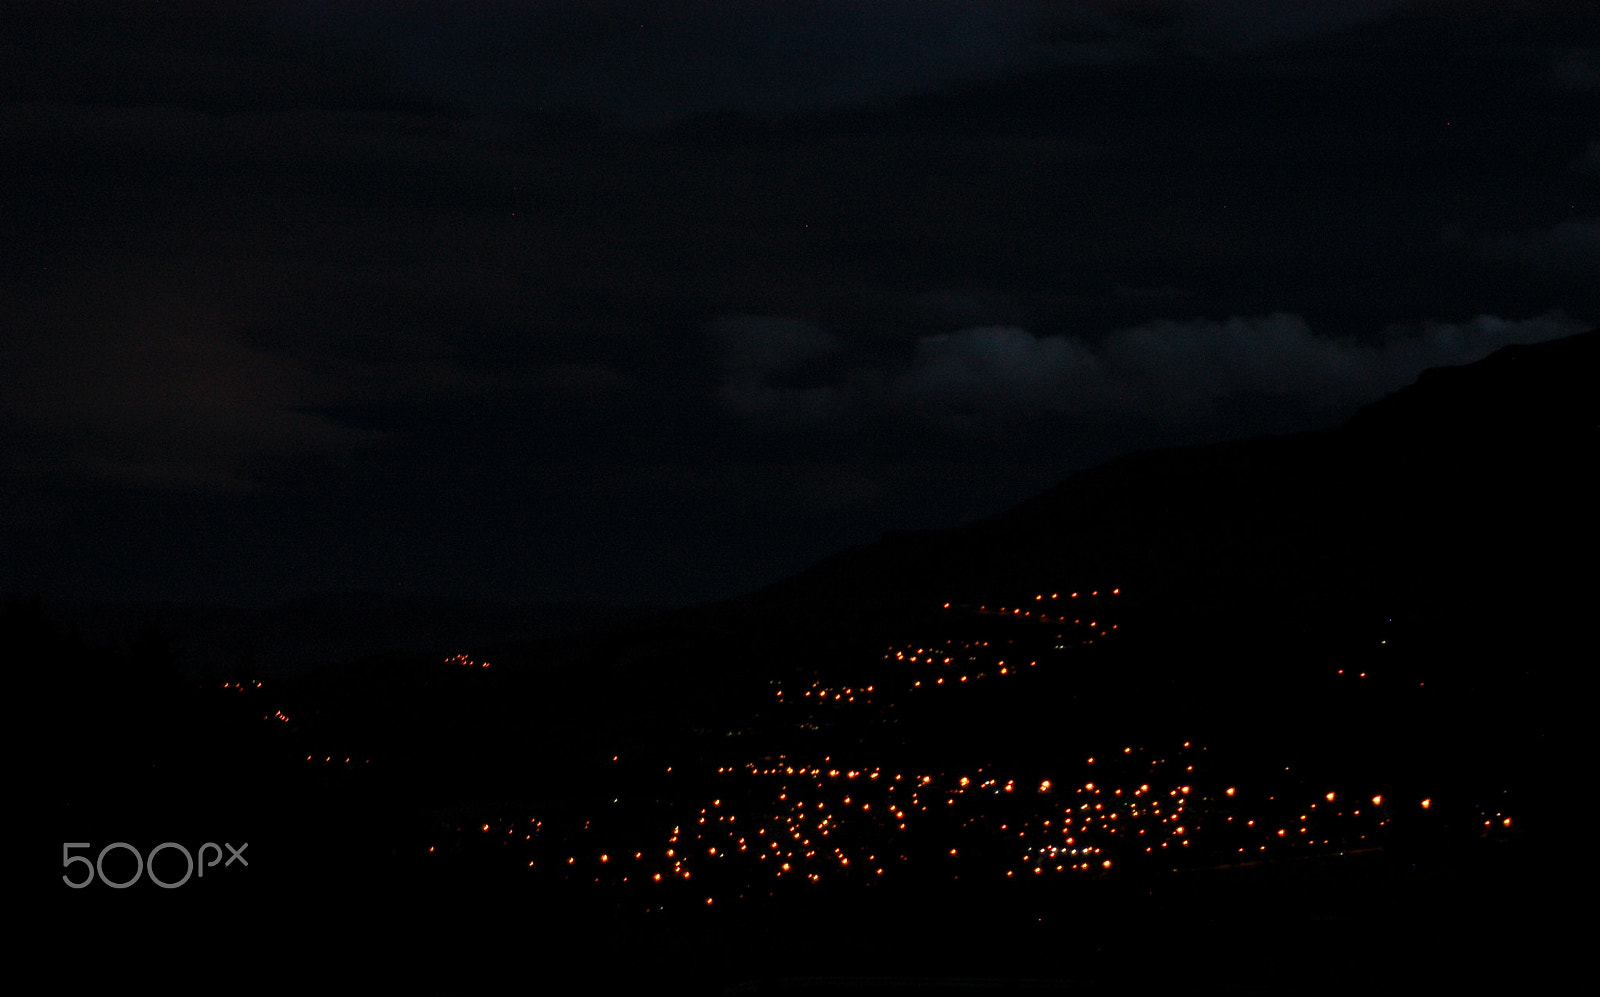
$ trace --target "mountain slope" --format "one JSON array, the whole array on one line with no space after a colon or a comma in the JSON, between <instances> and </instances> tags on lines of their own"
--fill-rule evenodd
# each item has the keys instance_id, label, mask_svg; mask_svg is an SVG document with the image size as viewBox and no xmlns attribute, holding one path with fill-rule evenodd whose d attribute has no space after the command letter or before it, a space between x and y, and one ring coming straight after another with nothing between
<instances>
[{"instance_id":1,"label":"mountain slope","mask_svg":"<svg viewBox=\"0 0 1600 997\"><path fill-rule=\"evenodd\" d=\"M867 620L938 599L1000 600L1057 587L1119 585L1172 621L1192 620L1241 611L1321 615L1368 607L1472 618L1491 607L1574 609L1583 593L1552 586L1551 573L1595 551L1588 511L1595 507L1600 394L1595 392L1600 330L1562 340L1503 349L1477 364L1426 371L1414 385L1364 409L1339 429L1130 455L1072 476L1050 491L990 519L952 530L887 536L875 545L846 551L785 582L721 607L714 618L752 622Z\"/></svg>"}]
</instances>

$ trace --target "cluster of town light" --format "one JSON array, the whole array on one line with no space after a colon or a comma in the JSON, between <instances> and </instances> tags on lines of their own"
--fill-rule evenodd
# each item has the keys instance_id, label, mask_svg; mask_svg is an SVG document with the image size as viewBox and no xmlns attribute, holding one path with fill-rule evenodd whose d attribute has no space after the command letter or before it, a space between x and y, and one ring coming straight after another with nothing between
<instances>
[{"instance_id":1,"label":"cluster of town light","mask_svg":"<svg viewBox=\"0 0 1600 997\"><path fill-rule=\"evenodd\" d=\"M727 788L665 829L655 843L584 850L585 833L564 835L558 844L571 850L551 863L561 876L617 885L714 884L736 896L773 895L786 881L807 886L838 880L862 885L916 878L995 877L1009 879L1067 874L1111 875L1124 865L1177 869L1251 864L1282 854L1351 854L1374 847L1393 814L1380 793L1348 803L1338 790L1296 800L1202 780L1206 749L1187 742L1174 751L1158 753L1127 745L1107 759L1085 758L1082 772L1106 771L1110 777L1022 782L976 766L970 773L895 771L882 766L850 767L829 755L810 763L785 754L715 769ZM476 828L480 834L505 833L535 848L543 820L484 821ZM1510 818L1497 814L1493 823L1509 828Z\"/></svg>"},{"instance_id":2,"label":"cluster of town light","mask_svg":"<svg viewBox=\"0 0 1600 997\"><path fill-rule=\"evenodd\" d=\"M999 882L1078 876L1110 877L1129 867L1154 871L1235 866L1306 854L1347 855L1378 847L1397 809L1380 793L1351 794L1327 787L1315 793L1232 784L1201 746L1186 741L1165 751L1130 745L1082 761L1078 771L1028 779L981 764L963 771L912 769L869 760L872 748L849 760L829 754L808 758L803 749L726 762L704 772L705 799L671 801L656 833L637 823L623 832L571 827L542 841L537 818L491 820L480 824L479 835L505 834L538 853L524 861L570 880L642 888L647 909L660 909L657 890L687 892L696 903L783 895L781 891L838 882L863 887L968 878ZM1039 658L1014 659L1009 642L973 639L894 644L882 660L914 677L905 683L816 681L787 688L775 682L774 697L803 720L826 723L828 712L854 704L885 712L915 701L919 688L1027 673L1042 666ZM1048 611L1052 605L1122 594L1111 589L1037 595L1032 606L977 606L969 612L1072 627L1099 639L1117 628L1099 617ZM1485 827L1509 828L1509 817L1496 813ZM1415 801L1417 811L1434 807L1432 798Z\"/></svg>"},{"instance_id":3,"label":"cluster of town light","mask_svg":"<svg viewBox=\"0 0 1600 997\"><path fill-rule=\"evenodd\" d=\"M1294 854L1346 854L1376 847L1395 813L1381 792L1354 798L1334 789L1303 799L1286 792L1229 785L1211 770L1205 748L1186 742L1166 752L1128 744L1105 756L1084 758L1079 772L1026 780L979 764L964 772L925 771L788 752L717 765L705 778L725 782L697 807L682 798L667 800L657 832L644 823L605 832L592 818L548 823L543 817L489 818L456 830L520 846L525 867L582 882L636 885L651 892L673 884L692 893L709 883L739 899L835 881L862 885L948 878L1032 879L1069 874L1107 876L1132 865L1155 870L1242 865ZM921 689L1029 674L1043 659L1016 654L1014 642L974 638L891 645L881 659L909 681L823 682L787 689L774 681L776 699L814 727L830 711L855 704L887 711L914 700ZM1085 643L1110 636L1119 627L1078 607L1122 592L1116 588L1035 595L1030 604L969 607L968 613L1048 625ZM312 753L307 763L348 769L370 764L370 759ZM447 666L482 670L490 664L462 653L443 659ZM1481 813L1486 833L1511 828L1510 815ZM262 683L228 682L221 687L234 692L259 689ZM286 725L290 718L279 709L265 718ZM1436 807L1431 797L1413 804L1421 812Z\"/></svg>"}]
</instances>

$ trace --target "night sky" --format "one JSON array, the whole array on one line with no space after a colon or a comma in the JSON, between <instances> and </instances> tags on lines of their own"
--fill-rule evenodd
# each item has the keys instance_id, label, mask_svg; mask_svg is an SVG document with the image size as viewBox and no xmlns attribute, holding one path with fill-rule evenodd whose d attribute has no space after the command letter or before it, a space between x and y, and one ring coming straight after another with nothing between
<instances>
[{"instance_id":1,"label":"night sky","mask_svg":"<svg viewBox=\"0 0 1600 997\"><path fill-rule=\"evenodd\" d=\"M1206 2L441 2L5 3L0 22L0 590L59 599L271 601L345 589L473 598L675 604L739 594L890 529L942 528L1000 511L1082 468L1131 450L1329 426L1432 366L1476 361L1501 345L1575 334L1600 322L1600 7L1590 3Z\"/></svg>"}]
</instances>

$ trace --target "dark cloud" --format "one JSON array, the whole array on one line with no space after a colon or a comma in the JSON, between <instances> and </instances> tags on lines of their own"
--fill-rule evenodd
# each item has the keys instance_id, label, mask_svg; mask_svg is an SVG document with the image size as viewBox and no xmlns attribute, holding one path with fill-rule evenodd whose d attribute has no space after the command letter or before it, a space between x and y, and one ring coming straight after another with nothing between
<instances>
[{"instance_id":1,"label":"dark cloud","mask_svg":"<svg viewBox=\"0 0 1600 997\"><path fill-rule=\"evenodd\" d=\"M1600 89L1600 56L1593 51L1582 49L1572 49L1561 53L1552 63L1547 72L1547 79L1557 86L1568 90L1589 92Z\"/></svg>"},{"instance_id":2,"label":"dark cloud","mask_svg":"<svg viewBox=\"0 0 1600 997\"><path fill-rule=\"evenodd\" d=\"M1099 359L1078 341L1059 336L1039 338L1018 327L977 327L924 338L917 342L910 369L899 384L906 402L962 428L975 412L1016 414L1033 410L1096 409L1106 406L1108 379Z\"/></svg>"},{"instance_id":3,"label":"dark cloud","mask_svg":"<svg viewBox=\"0 0 1600 997\"><path fill-rule=\"evenodd\" d=\"M965 324L978 321L1015 321L1020 310L1018 303L1003 294L990 289L935 290L918 296L914 302L937 321L944 323Z\"/></svg>"},{"instance_id":4,"label":"dark cloud","mask_svg":"<svg viewBox=\"0 0 1600 997\"><path fill-rule=\"evenodd\" d=\"M776 379L810 361L826 356L839 348L835 336L802 320L778 317L732 316L719 319L710 328L717 343L721 380L718 399L732 414L791 425L822 420L837 413L841 400L838 390L828 385L788 386Z\"/></svg>"},{"instance_id":5,"label":"dark cloud","mask_svg":"<svg viewBox=\"0 0 1600 997\"><path fill-rule=\"evenodd\" d=\"M413 110L427 106L428 100L409 91L381 52L368 46L306 45L287 39L273 28L272 16L282 5L201 0L111 4L68 0L57 3L9 3L0 13L0 92L6 99L108 105L132 108L179 107L222 114L256 114L303 109Z\"/></svg>"},{"instance_id":6,"label":"dark cloud","mask_svg":"<svg viewBox=\"0 0 1600 997\"><path fill-rule=\"evenodd\" d=\"M1408 5L1406 0L1355 0L1343 3L1303 2L1285 3L1278 0L1099 0L1085 5L1110 13L1117 21L1181 43L1192 54L1220 54L1313 37L1372 20Z\"/></svg>"},{"instance_id":7,"label":"dark cloud","mask_svg":"<svg viewBox=\"0 0 1600 997\"><path fill-rule=\"evenodd\" d=\"M172 301L127 285L123 299L108 309L66 315L14 317L27 332L8 338L6 367L0 374L0 412L11 431L8 457L13 473L88 479L161 489L227 491L257 487L255 465L262 459L317 454L345 454L381 438L381 434L338 423L315 410L337 389L289 355L252 346L206 308Z\"/></svg>"},{"instance_id":8,"label":"dark cloud","mask_svg":"<svg viewBox=\"0 0 1600 997\"><path fill-rule=\"evenodd\" d=\"M336 39L396 64L409 83L492 117L512 108L551 110L584 109L639 125L692 114L727 109L786 111L885 98L942 86L954 80L1028 66L1038 61L1042 27L1050 20L1049 5L1034 3L971 4L938 0L788 4L655 3L636 0L595 3L416 3L376 7L363 3L282 4L274 23L293 36Z\"/></svg>"},{"instance_id":9,"label":"dark cloud","mask_svg":"<svg viewBox=\"0 0 1600 997\"><path fill-rule=\"evenodd\" d=\"M1583 331L1587 326L1556 313L1516 322L1483 315L1464 323L1429 322L1416 329L1390 328L1374 343L1316 335L1300 316L1282 314L1215 321L1163 321L1114 332L1094 348L1068 336L1039 336L1015 327L981 327L919 340L911 366L900 382L906 398L936 419L969 429L980 416L1025 417L1045 413L1081 415L1131 414L1171 423L1195 421L1210 416L1221 402L1235 395L1278 396L1309 410L1346 411L1406 384L1426 367L1470 363L1507 344L1535 342Z\"/></svg>"},{"instance_id":10,"label":"dark cloud","mask_svg":"<svg viewBox=\"0 0 1600 997\"><path fill-rule=\"evenodd\" d=\"M1484 239L1479 249L1486 258L1538 269L1550 269L1587 275L1600 281L1600 216L1587 218L1568 218L1550 226L1499 238Z\"/></svg>"},{"instance_id":11,"label":"dark cloud","mask_svg":"<svg viewBox=\"0 0 1600 997\"><path fill-rule=\"evenodd\" d=\"M765 316L727 316L719 319L711 325L711 332L719 344L719 361L730 372L761 374L789 369L808 360L829 354L838 348L837 338L831 333L801 319Z\"/></svg>"},{"instance_id":12,"label":"dark cloud","mask_svg":"<svg viewBox=\"0 0 1600 997\"><path fill-rule=\"evenodd\" d=\"M1580 172L1593 172L1600 171L1600 140L1590 140L1583 154L1574 164L1574 168Z\"/></svg>"},{"instance_id":13,"label":"dark cloud","mask_svg":"<svg viewBox=\"0 0 1600 997\"><path fill-rule=\"evenodd\" d=\"M1461 323L1431 321L1415 326L1391 326L1360 339L1317 334L1301 316L1288 314L1191 321L1162 320L1112 332L1095 343L1069 335L1038 335L1017 326L978 326L919 338L904 364L891 360L870 368L837 369L826 382L803 391L773 387L763 381L765 375L835 351L835 338L799 320L731 319L719 330L744 359L724 367L731 371L719 397L736 414L781 419L790 424L820 422L849 413L868 413L878 425L906 418L926 420L961 435L1001 434L1020 420L1138 418L1178 426L1211 420L1223 404L1238 397L1276 398L1291 402L1296 412L1344 413L1411 382L1425 368L1470 363L1507 344L1542 341L1582 331L1589 326L1555 312L1515 322L1483 314Z\"/></svg>"},{"instance_id":14,"label":"dark cloud","mask_svg":"<svg viewBox=\"0 0 1600 997\"><path fill-rule=\"evenodd\" d=\"M1230 53L1321 35L1375 19L1404 5L1398 0L1350 0L1285 4L1259 0L1009 0L978 4L959 0L822 0L803 4L694 2L669 4L631 0L579 3L546 1L527 3L283 3L269 22L287 38L337 41L373 65L393 67L408 88L472 110L487 134L503 134L505 114L519 108L546 113L580 110L633 124L659 124L685 116L723 111L783 113L888 100L997 76L1063 67L1123 65L1167 57L1175 50L1195 55Z\"/></svg>"}]
</instances>

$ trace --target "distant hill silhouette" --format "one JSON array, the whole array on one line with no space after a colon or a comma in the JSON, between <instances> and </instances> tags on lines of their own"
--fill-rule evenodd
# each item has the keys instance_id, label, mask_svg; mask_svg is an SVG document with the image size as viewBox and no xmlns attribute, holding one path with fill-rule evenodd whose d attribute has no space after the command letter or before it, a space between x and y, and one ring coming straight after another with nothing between
<instances>
[{"instance_id":1,"label":"distant hill silhouette","mask_svg":"<svg viewBox=\"0 0 1600 997\"><path fill-rule=\"evenodd\" d=\"M1427 370L1409 387L1365 408L1338 429L1137 453L1082 472L1010 511L952 530L887 534L879 543L842 552L791 579L685 619L733 625L870 621L937 600L1013 598L1058 587L1116 585L1172 623L1216 620L1237 612L1295 618L1396 610L1481 623L1484 614L1536 611L1542 619L1577 612L1591 594L1563 582L1573 561L1593 562L1600 404L1600 329L1554 342L1506 347L1476 364Z\"/></svg>"}]
</instances>

